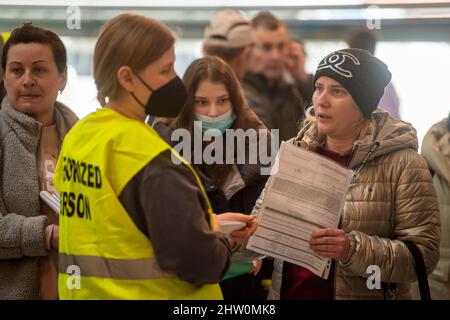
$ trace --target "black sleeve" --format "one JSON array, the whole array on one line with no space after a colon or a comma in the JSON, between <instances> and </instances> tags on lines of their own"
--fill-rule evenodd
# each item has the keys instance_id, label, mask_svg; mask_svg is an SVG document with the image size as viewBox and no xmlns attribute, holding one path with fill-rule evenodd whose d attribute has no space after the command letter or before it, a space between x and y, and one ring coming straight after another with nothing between
<instances>
[{"instance_id":1,"label":"black sleeve","mask_svg":"<svg viewBox=\"0 0 450 320\"><path fill-rule=\"evenodd\" d=\"M223 236L219 236L210 228L206 204L192 172L185 165L176 165L171 161L170 150L155 158L136 175L126 186L119 197L120 202L141 231L148 236L152 243L158 263L163 270L176 273L181 279L197 285L219 282L227 271L231 257L231 251L227 239Z\"/></svg>"}]
</instances>

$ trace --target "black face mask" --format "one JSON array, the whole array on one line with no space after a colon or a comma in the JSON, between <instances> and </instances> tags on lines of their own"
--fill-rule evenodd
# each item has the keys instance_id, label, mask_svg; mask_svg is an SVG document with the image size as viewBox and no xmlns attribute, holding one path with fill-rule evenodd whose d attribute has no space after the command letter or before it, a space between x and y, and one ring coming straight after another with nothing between
<instances>
[{"instance_id":1,"label":"black face mask","mask_svg":"<svg viewBox=\"0 0 450 320\"><path fill-rule=\"evenodd\" d=\"M136 73L135 73L138 78L152 93L150 97L145 105L138 100L134 93L130 93L139 105L140 104L144 109L147 115L159 117L175 117L179 114L185 103L188 95L184 85L180 78L177 76L155 91Z\"/></svg>"}]
</instances>

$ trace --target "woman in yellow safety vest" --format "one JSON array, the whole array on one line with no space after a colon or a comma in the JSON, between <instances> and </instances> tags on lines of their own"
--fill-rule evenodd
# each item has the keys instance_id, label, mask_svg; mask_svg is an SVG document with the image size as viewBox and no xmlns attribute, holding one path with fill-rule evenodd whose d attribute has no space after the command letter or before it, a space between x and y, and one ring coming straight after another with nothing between
<instances>
[{"instance_id":1,"label":"woman in yellow safety vest","mask_svg":"<svg viewBox=\"0 0 450 320\"><path fill-rule=\"evenodd\" d=\"M186 90L174 70L174 38L169 29L155 20L132 14L122 14L107 22L101 30L94 52L94 77L98 92L98 99L103 108L92 113L83 119L73 128L64 141L55 175L55 182L61 198L60 221L60 244L59 291L61 299L222 299L218 283L227 270L230 262L232 241L221 234L202 186L194 170L144 122L147 116L175 117L186 101ZM254 218L245 215L229 213L223 219L244 221L247 226L233 235L237 238L246 238L257 228Z\"/></svg>"}]
</instances>

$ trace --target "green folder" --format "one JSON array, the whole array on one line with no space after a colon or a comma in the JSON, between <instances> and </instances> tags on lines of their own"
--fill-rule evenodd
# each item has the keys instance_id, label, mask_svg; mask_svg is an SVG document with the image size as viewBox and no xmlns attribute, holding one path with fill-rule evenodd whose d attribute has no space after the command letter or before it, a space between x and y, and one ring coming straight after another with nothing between
<instances>
[{"instance_id":1,"label":"green folder","mask_svg":"<svg viewBox=\"0 0 450 320\"><path fill-rule=\"evenodd\" d=\"M253 265L251 262L232 262L230 267L225 276L222 280L225 280L236 277L241 275L246 274L249 272Z\"/></svg>"}]
</instances>

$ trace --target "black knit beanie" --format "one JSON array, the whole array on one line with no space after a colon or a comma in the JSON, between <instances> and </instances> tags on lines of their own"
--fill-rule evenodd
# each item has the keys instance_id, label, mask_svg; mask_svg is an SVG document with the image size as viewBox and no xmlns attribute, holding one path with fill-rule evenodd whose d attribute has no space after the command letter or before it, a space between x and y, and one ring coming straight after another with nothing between
<instances>
[{"instance_id":1,"label":"black knit beanie","mask_svg":"<svg viewBox=\"0 0 450 320\"><path fill-rule=\"evenodd\" d=\"M375 57L365 50L351 48L336 51L326 56L318 65L314 78L314 82L323 75L331 78L340 83L343 87L347 89L363 114L365 118L370 119L372 111L375 110L380 100L384 93L385 88L391 79L391 74L385 63Z\"/></svg>"}]
</instances>

